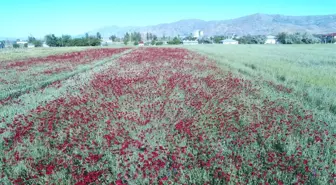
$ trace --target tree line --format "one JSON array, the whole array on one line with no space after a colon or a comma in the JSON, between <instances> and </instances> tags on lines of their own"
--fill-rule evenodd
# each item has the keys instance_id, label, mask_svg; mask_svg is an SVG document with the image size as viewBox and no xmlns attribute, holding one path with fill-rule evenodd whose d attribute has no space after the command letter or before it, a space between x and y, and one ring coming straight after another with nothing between
<instances>
[{"instance_id":1,"label":"tree line","mask_svg":"<svg viewBox=\"0 0 336 185\"><path fill-rule=\"evenodd\" d=\"M279 33L276 38L277 38L277 41L282 44L312 44L321 43L321 39L318 37L308 33L295 33L291 34L282 32L283 33Z\"/></svg>"},{"instance_id":2,"label":"tree line","mask_svg":"<svg viewBox=\"0 0 336 185\"><path fill-rule=\"evenodd\" d=\"M336 41L333 37L322 35L315 35L308 33L288 33L282 32L275 36L276 41L281 44L306 44L327 43L335 43ZM231 38L235 40L236 40L241 44L264 44L268 38L264 35L247 35L245 36ZM221 43L222 40L230 38L227 36L219 35L221 36L214 36L209 39L214 43Z\"/></svg>"},{"instance_id":3,"label":"tree line","mask_svg":"<svg viewBox=\"0 0 336 185\"><path fill-rule=\"evenodd\" d=\"M182 38L179 36L173 38L164 36L160 37L152 33L147 32L143 38L140 32L127 32L124 36L120 38L115 35L111 35L109 39L114 42L122 42L126 45L131 44L137 45L144 40L146 40L146 45L163 45L165 41L167 44L174 45L182 44L184 40L190 40L197 41L201 44L221 43L221 41L230 38L236 40L241 44L264 44L268 38L264 35L247 35L239 37L231 37L223 35L219 35L213 36L209 38L205 38L198 39L190 35L186 37ZM102 42L102 38L101 34L97 31L96 35L89 35L87 32L84 37L78 38L73 38L69 35L63 35L58 37L53 34L46 35L44 38L46 44L51 47L60 47L83 46L100 46ZM321 35L315 35L308 33L287 33L283 32L275 36L277 43L284 44L305 44L328 43L334 43L336 42L335 38L331 36ZM28 43L23 45L23 47L28 47L28 44L34 45L36 47L43 47L43 40L39 40L32 36L28 36ZM0 41L0 48L5 48L5 41ZM18 48L22 46L15 43L12 45L14 48Z\"/></svg>"},{"instance_id":4,"label":"tree line","mask_svg":"<svg viewBox=\"0 0 336 185\"><path fill-rule=\"evenodd\" d=\"M100 33L98 31L97 34L95 36L89 35L87 32L84 37L78 38L73 38L69 35L63 35L60 37L55 36L54 34L50 34L45 36L45 41L48 46L53 47L61 47L80 46L100 46L101 44L101 40L102 38Z\"/></svg>"},{"instance_id":5,"label":"tree line","mask_svg":"<svg viewBox=\"0 0 336 185\"><path fill-rule=\"evenodd\" d=\"M135 44L133 45L137 45L141 42L145 42L143 41L146 40L146 45L163 45L164 43L168 38L164 36L160 38L156 35L152 33L148 32L145 34L144 35L145 38L143 38L140 32L128 32L124 35L122 40L125 45L127 45L130 43ZM116 36L111 36L110 39L114 39L115 37Z\"/></svg>"}]
</instances>

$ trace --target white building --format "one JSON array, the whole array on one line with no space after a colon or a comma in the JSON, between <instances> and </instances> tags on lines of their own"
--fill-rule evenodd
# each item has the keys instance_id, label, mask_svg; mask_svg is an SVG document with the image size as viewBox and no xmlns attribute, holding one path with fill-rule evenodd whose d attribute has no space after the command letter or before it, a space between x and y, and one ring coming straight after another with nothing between
<instances>
[{"instance_id":1,"label":"white building","mask_svg":"<svg viewBox=\"0 0 336 185\"><path fill-rule=\"evenodd\" d=\"M265 43L266 44L276 44L277 43L276 38L275 36L267 36Z\"/></svg>"},{"instance_id":2,"label":"white building","mask_svg":"<svg viewBox=\"0 0 336 185\"><path fill-rule=\"evenodd\" d=\"M196 39L201 38L204 36L204 32L200 30L195 30L192 35L194 36L192 37L198 38Z\"/></svg>"},{"instance_id":3,"label":"white building","mask_svg":"<svg viewBox=\"0 0 336 185\"><path fill-rule=\"evenodd\" d=\"M16 44L22 45L27 44L29 43L25 41L17 41Z\"/></svg>"},{"instance_id":4,"label":"white building","mask_svg":"<svg viewBox=\"0 0 336 185\"><path fill-rule=\"evenodd\" d=\"M31 48L35 48L35 45L31 44L27 44L29 45L26 47Z\"/></svg>"},{"instance_id":5,"label":"white building","mask_svg":"<svg viewBox=\"0 0 336 185\"><path fill-rule=\"evenodd\" d=\"M200 37L204 37L204 32L203 31L199 31L199 35Z\"/></svg>"},{"instance_id":6,"label":"white building","mask_svg":"<svg viewBox=\"0 0 336 185\"><path fill-rule=\"evenodd\" d=\"M239 44L239 42L235 40L231 39L224 39L226 40L222 40L221 43L227 45L234 45Z\"/></svg>"},{"instance_id":7,"label":"white building","mask_svg":"<svg viewBox=\"0 0 336 185\"><path fill-rule=\"evenodd\" d=\"M107 38L103 38L101 42L101 46L108 46L113 44L112 40L110 40Z\"/></svg>"},{"instance_id":8,"label":"white building","mask_svg":"<svg viewBox=\"0 0 336 185\"><path fill-rule=\"evenodd\" d=\"M197 39L196 41L184 40L183 43L183 45L197 45L198 43Z\"/></svg>"},{"instance_id":9,"label":"white building","mask_svg":"<svg viewBox=\"0 0 336 185\"><path fill-rule=\"evenodd\" d=\"M51 47L45 43L47 42L43 42L43 45L41 46L46 47Z\"/></svg>"}]
</instances>

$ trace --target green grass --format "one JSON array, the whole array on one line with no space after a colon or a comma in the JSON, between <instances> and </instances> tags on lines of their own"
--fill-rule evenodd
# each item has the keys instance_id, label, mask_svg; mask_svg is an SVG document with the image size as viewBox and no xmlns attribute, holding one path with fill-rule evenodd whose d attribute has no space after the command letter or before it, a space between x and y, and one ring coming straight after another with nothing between
<instances>
[{"instance_id":1,"label":"green grass","mask_svg":"<svg viewBox=\"0 0 336 185\"><path fill-rule=\"evenodd\" d=\"M229 45L198 45L194 46L187 46L187 48L205 55L213 59L225 70L244 76L245 78L250 79L256 83L261 83L263 86L262 90L266 96L272 96L276 98L281 97L286 97L301 102L307 107L316 110L320 118L331 123L336 122L335 116L336 110L336 45ZM285 93L280 93L266 83L268 81L293 89L293 93L289 94Z\"/></svg>"},{"instance_id":2,"label":"green grass","mask_svg":"<svg viewBox=\"0 0 336 185\"><path fill-rule=\"evenodd\" d=\"M290 82L297 82L303 84L308 84L312 86L324 88L330 88L336 91L336 76L332 74L336 72L336 45L292 45L288 46L280 45L240 45L236 46L214 45L202 45L200 46L191 46L190 49L195 50L221 60L218 61L220 65L226 65L236 69L250 68L260 74L268 78L273 77L287 77L286 80Z\"/></svg>"}]
</instances>

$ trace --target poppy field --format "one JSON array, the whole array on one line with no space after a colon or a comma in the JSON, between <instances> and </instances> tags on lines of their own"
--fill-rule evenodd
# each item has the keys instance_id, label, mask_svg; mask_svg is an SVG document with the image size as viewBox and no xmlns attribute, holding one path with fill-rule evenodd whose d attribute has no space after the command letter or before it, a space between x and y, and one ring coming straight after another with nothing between
<instances>
[{"instance_id":1,"label":"poppy field","mask_svg":"<svg viewBox=\"0 0 336 185\"><path fill-rule=\"evenodd\" d=\"M318 119L314 111L291 99L283 98L274 98L265 96L257 79L248 79L241 75L223 70L215 60L184 48L142 47L137 48L93 49L41 58L28 59L1 63L0 71L4 73L0 78L1 91L14 89L13 93L1 93L1 105L17 103L16 98L21 95L45 87L36 81L56 79L46 85L57 89L65 78L56 78L58 74L70 74L83 66L90 65L86 70L92 70L98 61L104 61L104 66L78 86L69 86L65 93L49 101L42 103L25 113L8 116L0 113L0 184L109 184L113 185L150 184L164 185L169 184L259 184L263 185L306 184L333 184L336 180L336 131L331 129L331 123ZM23 79L5 78L6 71L22 71ZM282 93L292 93L291 89L271 82L267 83ZM24 86L35 87L28 89Z\"/></svg>"},{"instance_id":2,"label":"poppy field","mask_svg":"<svg viewBox=\"0 0 336 185\"><path fill-rule=\"evenodd\" d=\"M48 57L31 58L12 61L12 60L0 62L0 80L1 84L0 89L1 90L0 97L0 105L12 98L24 93L46 86L56 81L65 79L81 71L91 67L98 61L105 58L124 51L127 49L90 49L85 51L81 51L47 56Z\"/></svg>"}]
</instances>

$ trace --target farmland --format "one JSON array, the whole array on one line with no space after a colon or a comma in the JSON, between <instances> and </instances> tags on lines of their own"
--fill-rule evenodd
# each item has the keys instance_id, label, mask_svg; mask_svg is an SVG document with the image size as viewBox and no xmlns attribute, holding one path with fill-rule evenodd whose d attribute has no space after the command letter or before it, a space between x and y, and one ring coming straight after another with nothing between
<instances>
[{"instance_id":1,"label":"farmland","mask_svg":"<svg viewBox=\"0 0 336 185\"><path fill-rule=\"evenodd\" d=\"M218 66L225 70L233 72L253 81L261 86L261 89L266 96L279 97L286 97L302 103L309 109L315 109L315 112L319 112L320 119L324 119L330 123L336 123L336 76L334 75L336 71L336 45L292 45L288 46L280 45L269 46L265 45L244 45L234 46L212 45L210 46L191 47L190 49L201 53L217 61Z\"/></svg>"},{"instance_id":2,"label":"farmland","mask_svg":"<svg viewBox=\"0 0 336 185\"><path fill-rule=\"evenodd\" d=\"M31 54L16 55L12 58L8 57L0 63L0 157L0 183L8 184L174 184L335 184L336 173L335 116L336 112L335 91L336 54L331 46L249 46L212 46L191 46L186 48L158 47L80 49L72 52L49 50L49 55L42 54L36 58L30 58Z\"/></svg>"}]
</instances>

